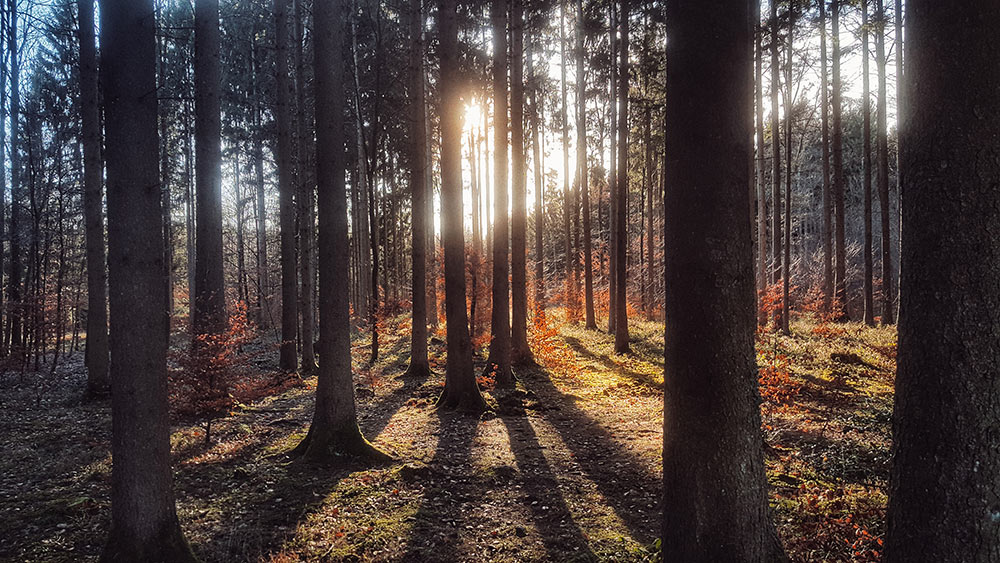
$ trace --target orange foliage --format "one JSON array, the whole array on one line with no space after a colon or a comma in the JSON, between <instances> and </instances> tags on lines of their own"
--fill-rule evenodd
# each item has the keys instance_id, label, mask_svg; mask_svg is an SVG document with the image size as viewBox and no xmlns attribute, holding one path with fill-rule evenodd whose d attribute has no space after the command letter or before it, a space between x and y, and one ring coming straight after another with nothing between
<instances>
[{"instance_id":1,"label":"orange foliage","mask_svg":"<svg viewBox=\"0 0 1000 563\"><path fill-rule=\"evenodd\" d=\"M765 409L778 410L783 410L791 406L801 390L801 384L792 380L790 376L790 361L788 357L775 351L770 357L769 364L759 369L760 392Z\"/></svg>"}]
</instances>

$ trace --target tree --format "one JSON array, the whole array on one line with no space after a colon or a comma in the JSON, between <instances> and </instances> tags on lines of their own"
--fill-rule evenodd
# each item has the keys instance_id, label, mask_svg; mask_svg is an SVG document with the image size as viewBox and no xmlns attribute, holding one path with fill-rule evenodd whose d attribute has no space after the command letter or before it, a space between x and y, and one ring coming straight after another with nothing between
<instances>
[{"instance_id":1,"label":"tree","mask_svg":"<svg viewBox=\"0 0 1000 563\"><path fill-rule=\"evenodd\" d=\"M538 69L528 64L531 71L531 88L530 121L532 140L532 161L534 169L534 182L535 248L535 316L544 315L546 304L544 254L544 195L545 191L542 168L543 167L541 146L540 125L543 102L541 92L541 77ZM529 50L529 62L534 51Z\"/></svg>"},{"instance_id":2,"label":"tree","mask_svg":"<svg viewBox=\"0 0 1000 563\"><path fill-rule=\"evenodd\" d=\"M792 197L792 153L793 149L792 116L794 106L793 71L795 19L795 8L793 0L789 0L788 15L788 33L786 51L785 78L785 127L786 149L785 168L784 233L783 249L781 326L782 334L789 335L790 307L791 253Z\"/></svg>"},{"instance_id":3,"label":"tree","mask_svg":"<svg viewBox=\"0 0 1000 563\"><path fill-rule=\"evenodd\" d=\"M347 293L349 260L347 206L345 179L345 162L344 113L345 107L343 42L344 38L343 0L314 3L313 20L316 27L326 32L314 35L314 54L316 141L316 168L319 226L319 302L320 331L315 412L307 435L292 453L322 462L343 454L383 461L390 459L366 440L358 426L353 385L350 328L350 301ZM275 0L275 18L285 19L289 0Z\"/></svg>"},{"instance_id":4,"label":"tree","mask_svg":"<svg viewBox=\"0 0 1000 563\"><path fill-rule=\"evenodd\" d=\"M160 561L195 562L179 526L172 487L167 399L165 285L163 281L161 213L158 160L157 97L148 94L155 91L155 26L152 1L106 0L101 2L102 85L106 119L110 312L110 370L112 390L112 456L111 527L101 560L107 562Z\"/></svg>"},{"instance_id":5,"label":"tree","mask_svg":"<svg viewBox=\"0 0 1000 563\"><path fill-rule=\"evenodd\" d=\"M772 156L771 161L772 203L771 232L772 274L770 283L775 284L780 283L782 270L781 203L781 150L779 104L780 82L780 60L779 56L780 36L780 28L777 7L777 0L770 0L770 18L771 42L770 46L771 58L771 112L770 117ZM777 311L775 320L780 321Z\"/></svg>"},{"instance_id":6,"label":"tree","mask_svg":"<svg viewBox=\"0 0 1000 563\"><path fill-rule=\"evenodd\" d=\"M440 63L440 85L441 151L440 156L442 209L446 210L441 216L444 250L447 359L445 388L437 403L440 408L477 412L487 408L478 387L473 369L472 346L468 328L466 301L463 195L462 190L461 147L462 127L461 72L459 60L456 0L438 0L438 23ZM497 148L502 144L499 140L506 137L497 136ZM504 115L497 111L497 116Z\"/></svg>"},{"instance_id":7,"label":"tree","mask_svg":"<svg viewBox=\"0 0 1000 563\"><path fill-rule=\"evenodd\" d=\"M904 561L981 562L998 560L1000 529L995 496L1000 459L995 440L1000 428L1000 383L995 376L1000 350L996 329L1000 324L1000 302L995 289L1000 285L1000 241L994 232L1000 221L1000 194L995 185L1000 171L1000 111L995 94L1000 88L1000 69L994 64L1000 54L995 32L1000 22L1000 4L970 1L943 3L930 0L907 1L905 98L900 129L903 152L899 161L908 181L902 203L903 219L898 357L885 560L891 563Z\"/></svg>"},{"instance_id":8,"label":"tree","mask_svg":"<svg viewBox=\"0 0 1000 563\"><path fill-rule=\"evenodd\" d=\"M834 243L835 250L834 261L834 318L840 321L848 321L847 304L845 202L845 177L843 157L842 92L841 65L840 25L841 0L832 0L831 30L832 30L832 157L833 164L832 177L832 195L835 220Z\"/></svg>"},{"instance_id":9,"label":"tree","mask_svg":"<svg viewBox=\"0 0 1000 563\"><path fill-rule=\"evenodd\" d=\"M863 199L864 215L863 219L864 225L864 278L863 283L864 321L867 326L874 326L873 271L872 242L872 205L871 110L869 70L869 33L868 4L867 0L861 0L862 16L861 26L862 44L862 71L863 91L862 95L863 129L863 184L864 190Z\"/></svg>"},{"instance_id":10,"label":"tree","mask_svg":"<svg viewBox=\"0 0 1000 563\"><path fill-rule=\"evenodd\" d=\"M876 63L878 75L877 129L876 140L877 182L881 223L882 295L881 322L884 326L895 322L892 260L891 251L889 191L889 178L887 112L886 60L885 51L885 28L887 20L882 0L876 0L876 55ZM901 98L897 95L897 114L899 110ZM902 82L902 75L897 70L897 81ZM902 49L901 43L897 42L896 51Z\"/></svg>"},{"instance_id":11,"label":"tree","mask_svg":"<svg viewBox=\"0 0 1000 563\"><path fill-rule=\"evenodd\" d=\"M196 250L194 304L192 326L194 335L211 334L223 330L227 320L225 302L223 267L221 166L221 110L220 93L221 87L219 9L218 0L195 0L195 46L194 67L195 101L196 229Z\"/></svg>"},{"instance_id":12,"label":"tree","mask_svg":"<svg viewBox=\"0 0 1000 563\"><path fill-rule=\"evenodd\" d=\"M823 176L822 195L822 225L823 269L823 301L824 311L828 314L832 314L833 298L833 274L832 219L831 213L832 203L832 191L830 161L830 143L829 134L830 130L829 107L828 66L826 30L826 0L819 0L820 49L821 71L821 89L820 100L821 104L822 152L822 172Z\"/></svg>"},{"instance_id":13,"label":"tree","mask_svg":"<svg viewBox=\"0 0 1000 563\"><path fill-rule=\"evenodd\" d=\"M757 288L759 297L763 297L768 288L767 261L767 193L765 178L765 140L763 94L763 27L760 23L760 12L761 0L753 0L753 24L755 39L755 96L756 118L755 124L757 156L756 154L757 236ZM764 325L767 321L765 310L760 307L759 324Z\"/></svg>"},{"instance_id":14,"label":"tree","mask_svg":"<svg viewBox=\"0 0 1000 563\"><path fill-rule=\"evenodd\" d=\"M511 275L512 295L511 362L519 365L534 364L534 358L527 339L527 285L526 262L527 228L527 188L524 120L524 81L523 76L524 32L523 0L513 0L511 14L511 36L512 40L511 73L511 164L513 179L512 188L511 235Z\"/></svg>"},{"instance_id":15,"label":"tree","mask_svg":"<svg viewBox=\"0 0 1000 563\"><path fill-rule=\"evenodd\" d=\"M423 16L420 0L411 4L409 15L410 51L410 121L411 149L409 165L411 200L412 241L411 245L412 265L411 293L412 309L411 352L407 375L423 377L430 375L427 341L427 302L426 277L427 265L426 252L428 215L425 211L427 195L427 178L426 171L427 159L423 49Z\"/></svg>"},{"instance_id":16,"label":"tree","mask_svg":"<svg viewBox=\"0 0 1000 563\"><path fill-rule=\"evenodd\" d=\"M293 130L291 89L288 50L288 32L287 9L278 9L278 4L283 4L286 0L275 0L276 47L275 98L275 123L277 131L276 162L278 176L281 284L282 305L281 314L281 342L279 350L279 368L293 372L297 366L296 342L298 317L298 274L296 266L296 240L294 194L296 189L295 183L292 135ZM303 347L311 346L311 343L303 343Z\"/></svg>"},{"instance_id":17,"label":"tree","mask_svg":"<svg viewBox=\"0 0 1000 563\"><path fill-rule=\"evenodd\" d=\"M494 201L491 339L486 371L495 371L496 384L501 387L513 387L514 383L511 367L511 352L509 263L508 180L508 106L507 69L508 65L507 48L507 10L508 0L493 0L491 4L491 18L493 29L494 162ZM441 109L448 112L451 108L446 106ZM442 147L442 163L444 158Z\"/></svg>"},{"instance_id":18,"label":"tree","mask_svg":"<svg viewBox=\"0 0 1000 563\"><path fill-rule=\"evenodd\" d=\"M300 274L299 308L301 313L301 366L304 373L310 374L316 371L316 362L313 346L315 321L314 317L315 245L315 185L309 172L313 141L311 132L308 126L305 98L306 82L304 56L304 26L301 0L293 0L293 14L295 78L294 84L296 116L296 155L297 205L299 228L299 252ZM287 29L277 28L277 34L287 34Z\"/></svg>"},{"instance_id":19,"label":"tree","mask_svg":"<svg viewBox=\"0 0 1000 563\"><path fill-rule=\"evenodd\" d=\"M10 351L17 361L23 361L22 305L22 280L24 276L21 247L23 237L20 225L23 212L24 192L21 179L21 152L19 148L20 130L20 52L17 37L17 27L18 13L16 0L8 0L7 21L7 48L8 52L10 89L10 103L9 112L10 124L11 198L10 225L9 233L10 241L10 267L8 279L8 305L11 309L7 322L4 348Z\"/></svg>"},{"instance_id":20,"label":"tree","mask_svg":"<svg viewBox=\"0 0 1000 563\"><path fill-rule=\"evenodd\" d=\"M621 354L630 352L626 298L627 290L627 215L629 131L628 109L629 77L628 49L629 45L628 33L629 13L629 0L621 0L619 19L620 31L618 85L619 108L618 113L618 175L615 187L616 192L615 227L616 234L615 295L615 352Z\"/></svg>"},{"instance_id":21,"label":"tree","mask_svg":"<svg viewBox=\"0 0 1000 563\"><path fill-rule=\"evenodd\" d=\"M98 103L98 72L95 41L94 0L79 0L80 88L81 136L84 154L84 215L87 257L87 293L88 301L86 353L86 361L88 377L87 390L89 396L101 396L108 393L110 384L108 372L109 353L108 348L106 265L103 212L101 140L100 117Z\"/></svg>"},{"instance_id":22,"label":"tree","mask_svg":"<svg viewBox=\"0 0 1000 563\"><path fill-rule=\"evenodd\" d=\"M755 322L753 283L754 271L747 184L750 129L752 121L748 75L751 68L747 1L727 0L723 2L671 2L666 5L667 36L671 38L667 51L666 118L665 272L666 304L664 433L664 513L662 542L663 561L778 561L786 558L769 519L754 344Z\"/></svg>"},{"instance_id":23,"label":"tree","mask_svg":"<svg viewBox=\"0 0 1000 563\"><path fill-rule=\"evenodd\" d=\"M578 319L579 309L579 296L576 290L577 286L573 280L573 276L576 271L576 262L577 258L574 254L571 233L571 222L574 215L572 190L570 182L569 156L570 152L569 135L567 68L565 21L566 0L560 0L559 4L560 16L559 33L561 88L561 103L560 114L562 125L563 179L563 227L565 239L564 286L565 307L567 320L574 322Z\"/></svg>"},{"instance_id":24,"label":"tree","mask_svg":"<svg viewBox=\"0 0 1000 563\"><path fill-rule=\"evenodd\" d=\"M576 31L577 79L577 185L582 197L583 231L585 314L585 328L597 329L594 303L593 286L593 270L590 195L588 173L586 112L586 97L585 50L584 45L585 27L583 0L576 0L577 27Z\"/></svg>"}]
</instances>

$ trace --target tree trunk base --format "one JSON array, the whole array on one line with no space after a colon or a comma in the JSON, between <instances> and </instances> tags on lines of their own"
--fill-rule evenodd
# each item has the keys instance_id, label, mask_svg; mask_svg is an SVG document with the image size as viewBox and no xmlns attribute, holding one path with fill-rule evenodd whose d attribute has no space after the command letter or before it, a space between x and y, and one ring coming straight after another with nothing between
<instances>
[{"instance_id":1,"label":"tree trunk base","mask_svg":"<svg viewBox=\"0 0 1000 563\"><path fill-rule=\"evenodd\" d=\"M292 457L300 457L307 461L324 464L342 460L347 457L365 460L377 463L389 463L393 461L392 456L378 449L363 436L358 426L355 424L346 428L338 430L329 429L318 430L312 425L307 435L289 454Z\"/></svg>"},{"instance_id":2,"label":"tree trunk base","mask_svg":"<svg viewBox=\"0 0 1000 563\"><path fill-rule=\"evenodd\" d=\"M125 532L112 529L99 561L105 563L199 563L183 535L179 525L176 520L172 523L164 526L163 530L152 540L133 537Z\"/></svg>"},{"instance_id":3,"label":"tree trunk base","mask_svg":"<svg viewBox=\"0 0 1000 563\"><path fill-rule=\"evenodd\" d=\"M400 378L415 378L425 379L430 377L434 373L426 362L413 362L411 359L411 362L405 371L397 377Z\"/></svg>"},{"instance_id":4,"label":"tree trunk base","mask_svg":"<svg viewBox=\"0 0 1000 563\"><path fill-rule=\"evenodd\" d=\"M446 387L436 402L435 408L439 410L456 411L471 414L480 414L490 409L482 395L475 389L463 392L457 392L451 391Z\"/></svg>"}]
</instances>

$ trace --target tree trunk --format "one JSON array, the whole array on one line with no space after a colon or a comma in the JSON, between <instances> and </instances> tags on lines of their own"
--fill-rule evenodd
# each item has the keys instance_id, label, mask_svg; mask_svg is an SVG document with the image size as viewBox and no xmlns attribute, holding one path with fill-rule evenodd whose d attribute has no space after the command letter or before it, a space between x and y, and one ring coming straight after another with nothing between
<instances>
[{"instance_id":1,"label":"tree trunk","mask_svg":"<svg viewBox=\"0 0 1000 563\"><path fill-rule=\"evenodd\" d=\"M846 255L845 202L845 184L843 154L842 97L840 33L839 23L841 7L841 0L832 0L832 114L833 198L835 218L834 244L835 248L834 294L835 304L833 313L836 320L841 321L850 320L847 310Z\"/></svg>"},{"instance_id":2,"label":"tree trunk","mask_svg":"<svg viewBox=\"0 0 1000 563\"><path fill-rule=\"evenodd\" d=\"M751 148L748 75L751 70L747 20L749 3L738 0L710 3L668 3L666 22L672 48L667 50L666 116L665 131L668 150L665 202L665 273L667 330L665 340L664 463L663 561L780 561L786 559L769 518L754 343L753 254L748 214L747 161Z\"/></svg>"},{"instance_id":3,"label":"tree trunk","mask_svg":"<svg viewBox=\"0 0 1000 563\"><path fill-rule=\"evenodd\" d=\"M876 0L876 13L879 20L875 28L879 31L876 36L876 62L878 74L877 141L877 172L878 194L880 204L882 279L881 325L890 325L895 322L894 301L895 296L894 289L891 244L889 192L889 172L887 128L887 97L885 43L885 27L887 20L882 0ZM901 110L901 98L897 96L897 115ZM897 71L897 81L903 82L902 74ZM896 50L902 49L902 44L897 42Z\"/></svg>"},{"instance_id":4,"label":"tree trunk","mask_svg":"<svg viewBox=\"0 0 1000 563\"><path fill-rule=\"evenodd\" d=\"M512 0L511 44L511 161L512 177L511 248L512 317L511 332L511 363L522 365L534 364L534 358L527 339L527 275L526 271L527 219L527 190L524 115L524 91L523 68L524 42L523 0Z\"/></svg>"},{"instance_id":5,"label":"tree trunk","mask_svg":"<svg viewBox=\"0 0 1000 563\"><path fill-rule=\"evenodd\" d=\"M790 287L791 267L792 183L792 113L794 106L792 79L792 67L794 51L795 14L794 7L790 1L788 12L788 34L786 50L785 83L785 136L786 154L785 163L784 238L783 249L781 326L782 334L790 335Z\"/></svg>"},{"instance_id":6,"label":"tree trunk","mask_svg":"<svg viewBox=\"0 0 1000 563\"><path fill-rule=\"evenodd\" d=\"M495 369L496 385L500 387L513 387L513 376L511 370L511 342L508 251L509 247L507 152L508 148L507 59L507 0L493 0L491 6L491 18L493 29L493 84L494 106L494 198L492 297L491 338L489 356L486 369L488 373ZM452 118L444 116L441 121ZM453 109L445 106L444 111Z\"/></svg>"},{"instance_id":7,"label":"tree trunk","mask_svg":"<svg viewBox=\"0 0 1000 563\"><path fill-rule=\"evenodd\" d=\"M869 37L868 0L861 0L862 18L861 26L863 62L862 66L863 98L862 102L863 122L863 197L864 246L863 250L864 264L863 293L864 309L864 323L869 326L874 326L873 269L872 197L871 123L870 81L869 76Z\"/></svg>"},{"instance_id":8,"label":"tree trunk","mask_svg":"<svg viewBox=\"0 0 1000 563\"><path fill-rule=\"evenodd\" d=\"M765 145L763 93L763 27L760 23L760 8L761 0L753 0L753 17L752 22L755 38L756 49L755 58L755 88L756 124L757 220L757 291L758 299L763 297L768 288L767 263L767 199L765 179ZM759 307L758 322L761 326L766 325L767 319L764 309Z\"/></svg>"},{"instance_id":9,"label":"tree trunk","mask_svg":"<svg viewBox=\"0 0 1000 563\"><path fill-rule=\"evenodd\" d=\"M8 337L8 349L19 363L23 350L23 334L22 326L24 306L22 299L22 281L24 274L21 252L22 234L20 224L24 197L21 179L21 157L19 145L20 125L19 117L20 109L20 60L17 37L17 9L16 0L8 0L7 50L10 67L10 106L9 110L10 124L11 200L10 227L10 271L8 279Z\"/></svg>"},{"instance_id":10,"label":"tree trunk","mask_svg":"<svg viewBox=\"0 0 1000 563\"><path fill-rule=\"evenodd\" d=\"M565 14L567 0L560 0L560 16L559 40L560 50L561 94L562 145L563 159L563 226L565 241L564 282L564 303L567 321L576 322L579 312L578 296L574 290L573 277L576 258L573 254L573 248L571 232L571 220L573 213L571 186L571 176L569 166L569 121L567 107L568 103L567 86L567 66L568 62L566 53Z\"/></svg>"},{"instance_id":11,"label":"tree trunk","mask_svg":"<svg viewBox=\"0 0 1000 563\"><path fill-rule=\"evenodd\" d=\"M166 318L162 260L161 200L159 191L157 107L155 72L155 26L152 1L104 0L101 5L102 80L106 117L110 310L110 371L112 386L112 454L111 529L100 560L108 562L127 561L196 562L183 536L176 513L171 476L166 363L167 357Z\"/></svg>"},{"instance_id":12,"label":"tree trunk","mask_svg":"<svg viewBox=\"0 0 1000 563\"><path fill-rule=\"evenodd\" d=\"M298 283L294 194L296 190L292 138L293 133L291 87L289 75L287 8L278 9L278 4L282 5L288 0L275 0L276 46L275 71L275 124L277 129L276 164L278 174L281 281L282 307L281 316L281 342L279 356L279 368L286 371L294 371L297 366ZM312 343L303 343L303 348L309 347Z\"/></svg>"},{"instance_id":13,"label":"tree trunk","mask_svg":"<svg viewBox=\"0 0 1000 563\"><path fill-rule=\"evenodd\" d=\"M441 104L439 114L441 118L441 153L440 157L443 212L441 216L444 245L447 339L447 362L445 388L437 403L440 408L480 412L487 406L479 390L473 369L472 345L468 330L466 303L464 228L461 158L462 104L461 95L462 83L458 44L456 0L439 0L438 11ZM505 107L503 112L497 112L497 116L506 116Z\"/></svg>"},{"instance_id":14,"label":"tree trunk","mask_svg":"<svg viewBox=\"0 0 1000 563\"><path fill-rule=\"evenodd\" d=\"M897 378L885 561L990 562L1000 560L1000 521L995 496L1000 465L996 437L1000 431L1000 382L995 375L1000 352L996 329L1000 324L1000 302L996 290L1000 285L1000 240L995 233L1000 220L1000 193L995 186L1000 170L1000 112L995 95L1000 88L1000 70L995 63L1000 54L995 32L1000 23L1000 4L969 1L944 3L928 0L907 1L906 99L900 129L903 139L901 164L909 184L901 201L904 222Z\"/></svg>"},{"instance_id":15,"label":"tree trunk","mask_svg":"<svg viewBox=\"0 0 1000 563\"><path fill-rule=\"evenodd\" d=\"M319 221L320 362L317 373L316 406L308 434L293 452L316 461L332 461L344 454L368 458L378 461L387 461L390 457L379 451L364 438L357 423L352 368L350 326L350 303L346 290L349 263L347 205L345 181L343 56L344 21L342 0L314 3L314 25L325 32L314 35L314 58L316 117L316 169ZM275 0L275 20L284 22L289 0Z\"/></svg>"},{"instance_id":16,"label":"tree trunk","mask_svg":"<svg viewBox=\"0 0 1000 563\"><path fill-rule=\"evenodd\" d=\"M261 112L258 89L254 85L252 93L254 100L254 112L253 151L255 182L256 210L256 243L257 265L257 322L262 329L271 325L269 266L268 265L266 224L267 216L265 205L265 189L263 171L263 149L261 137L260 116ZM257 77L256 48L254 46L252 59L254 76Z\"/></svg>"},{"instance_id":17,"label":"tree trunk","mask_svg":"<svg viewBox=\"0 0 1000 563\"><path fill-rule=\"evenodd\" d=\"M540 133L541 106L543 102L540 90L540 77L537 67L531 66L532 78L530 114L530 121L532 140L532 160L534 171L535 259L535 317L544 316L546 305L544 256L544 196L545 192ZM529 49L529 62L532 53Z\"/></svg>"},{"instance_id":18,"label":"tree trunk","mask_svg":"<svg viewBox=\"0 0 1000 563\"><path fill-rule=\"evenodd\" d=\"M896 87L897 95L897 117L905 108L907 103L905 90L903 84L905 80L904 53L905 44L903 38L903 15L902 0L895 0L895 16L894 20L895 44ZM883 290L883 308L882 321L883 325L888 325L898 322L898 308L893 312L893 304L898 302L898 296L889 290ZM896 157L897 171L897 198L901 199L904 189L905 171L900 164L900 155L903 149L898 134L897 137ZM895 273L890 264L883 263L883 277L892 280ZM885 256L891 256L891 252L885 250L891 249L891 245L883 248ZM902 232L901 213L895 218L899 220L900 231ZM883 232L889 232L888 221L887 222ZM886 236L886 241L890 237Z\"/></svg>"},{"instance_id":19,"label":"tree trunk","mask_svg":"<svg viewBox=\"0 0 1000 563\"><path fill-rule=\"evenodd\" d=\"M307 119L305 95L306 83L303 49L304 35L302 0L293 0L293 14L295 78L294 84L297 137L295 160L296 164L297 197L300 281L299 294L299 306L301 317L301 367L303 373L310 374L316 371L316 360L313 347L315 318L314 288L315 272L314 268L315 258L314 242L315 238L315 185L309 171L313 141ZM281 43L287 44L287 24L279 25L275 13L277 36L285 35Z\"/></svg>"},{"instance_id":20,"label":"tree trunk","mask_svg":"<svg viewBox=\"0 0 1000 563\"><path fill-rule=\"evenodd\" d=\"M772 204L771 227L771 263L772 269L770 283L775 285L781 281L782 267L781 182L782 169L781 164L780 119L779 113L780 67L779 51L780 41L780 30L776 0L770 0L771 60L771 112L770 116L772 156L771 163ZM780 311L775 311L776 324L780 324Z\"/></svg>"},{"instance_id":21,"label":"tree trunk","mask_svg":"<svg viewBox=\"0 0 1000 563\"><path fill-rule=\"evenodd\" d=\"M582 197L584 273L585 327L591 329L597 328L594 302L591 213L589 171L587 148L586 103L586 85L585 62L586 53L584 46L585 38L583 0L576 0L577 25L576 30L577 72L577 153L578 175L577 185Z\"/></svg>"},{"instance_id":22,"label":"tree trunk","mask_svg":"<svg viewBox=\"0 0 1000 563\"><path fill-rule=\"evenodd\" d=\"M618 67L616 63L619 46L617 40L617 24L615 8L616 2L610 2L609 40L610 82L609 88L610 108L610 140L609 144L610 162L608 179L609 187L609 255L609 307L608 330L609 334L615 334L617 292L616 288L617 268L617 169L618 142L617 138L618 92Z\"/></svg>"},{"instance_id":23,"label":"tree trunk","mask_svg":"<svg viewBox=\"0 0 1000 563\"><path fill-rule=\"evenodd\" d=\"M830 162L829 115L829 99L826 27L826 0L819 0L820 26L821 91L822 165L823 182L822 193L822 234L823 256L823 311L828 315L833 315L833 287L832 206L832 192Z\"/></svg>"},{"instance_id":24,"label":"tree trunk","mask_svg":"<svg viewBox=\"0 0 1000 563\"><path fill-rule=\"evenodd\" d=\"M221 90L219 6L218 0L195 0L195 45L194 68L195 98L196 231L195 291L192 325L194 335L212 334L223 330L227 323L223 271L222 215L221 194Z\"/></svg>"},{"instance_id":25,"label":"tree trunk","mask_svg":"<svg viewBox=\"0 0 1000 563\"><path fill-rule=\"evenodd\" d=\"M619 85L618 94L620 106L618 116L618 175L616 185L616 259L615 332L615 352L621 354L630 352L627 311L627 214L628 192L628 144L629 122L628 116L629 102L628 98L629 88L628 38L629 4L628 0L620 0L620 54L618 75Z\"/></svg>"},{"instance_id":26,"label":"tree trunk","mask_svg":"<svg viewBox=\"0 0 1000 563\"><path fill-rule=\"evenodd\" d=\"M88 373L87 392L90 397L105 396L109 390L108 363L109 359L107 318L106 267L103 214L101 140L100 117L98 103L98 72L95 43L94 0L78 0L80 55L80 100L82 128L81 134L84 156L84 217L86 241L88 303L86 364Z\"/></svg>"}]
</instances>

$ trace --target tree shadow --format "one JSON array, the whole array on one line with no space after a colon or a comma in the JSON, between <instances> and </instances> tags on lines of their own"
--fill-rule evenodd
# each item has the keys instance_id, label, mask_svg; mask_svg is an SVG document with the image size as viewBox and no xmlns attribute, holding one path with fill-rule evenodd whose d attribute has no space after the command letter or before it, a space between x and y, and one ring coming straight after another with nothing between
<instances>
[{"instance_id":1,"label":"tree shadow","mask_svg":"<svg viewBox=\"0 0 1000 563\"><path fill-rule=\"evenodd\" d=\"M599 355L590 350L578 338L567 336L562 337L568 346L577 354L587 359L597 361L603 365L608 369L625 376L632 380L639 385L655 391L658 393L662 392L663 387L661 383L648 375L637 372L626 368L617 363L607 355Z\"/></svg>"},{"instance_id":2,"label":"tree shadow","mask_svg":"<svg viewBox=\"0 0 1000 563\"><path fill-rule=\"evenodd\" d=\"M502 420L510 438L510 444L520 471L525 492L523 503L532 511L532 519L537 525L549 558L554 561L570 559L582 561L592 561L596 559L581 529L574 519L559 489L559 483L542 451L535 430L526 416L502 416Z\"/></svg>"},{"instance_id":3,"label":"tree shadow","mask_svg":"<svg viewBox=\"0 0 1000 563\"><path fill-rule=\"evenodd\" d=\"M464 515L471 504L483 495L485 482L461 470L471 465L470 454L479 423L478 418L463 414L438 411L439 424L437 445L432 459L428 465L417 468L402 475L404 479L423 487L423 501L414 517L414 523L402 561L417 562L433 561L452 562L462 560L459 547L461 525L465 519Z\"/></svg>"},{"instance_id":4,"label":"tree shadow","mask_svg":"<svg viewBox=\"0 0 1000 563\"><path fill-rule=\"evenodd\" d=\"M638 457L625 451L610 432L574 402L578 398L564 393L556 387L547 371L540 367L530 370L523 370L521 381L524 387L536 393L547 408L542 409L543 415L559 433L575 460L594 483L605 499L637 541L647 545L660 534L661 479L652 473Z\"/></svg>"}]
</instances>

